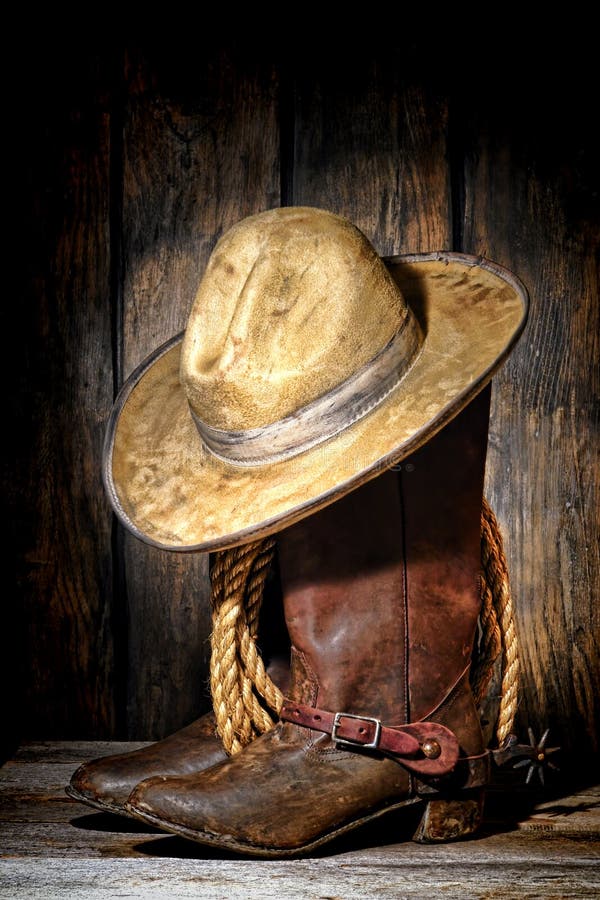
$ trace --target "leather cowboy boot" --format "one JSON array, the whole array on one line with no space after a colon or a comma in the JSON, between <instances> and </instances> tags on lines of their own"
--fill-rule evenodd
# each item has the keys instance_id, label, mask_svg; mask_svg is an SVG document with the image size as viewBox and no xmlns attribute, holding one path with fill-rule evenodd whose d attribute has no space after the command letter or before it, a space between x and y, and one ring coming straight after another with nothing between
<instances>
[{"instance_id":1,"label":"leather cowboy boot","mask_svg":"<svg viewBox=\"0 0 600 900\"><path fill-rule=\"evenodd\" d=\"M216 729L215 715L210 712L164 739L135 751L95 759L80 766L73 775L65 791L71 798L105 812L128 815L125 804L131 792L138 783L155 775L180 775L200 772L228 759ZM276 621L271 628L262 629L264 658L270 658L268 669L271 678L285 691L289 682L289 664L283 657L284 647L288 650L287 637L282 632L281 623ZM274 612L272 603L265 602L265 614Z\"/></svg>"},{"instance_id":2,"label":"leather cowboy boot","mask_svg":"<svg viewBox=\"0 0 600 900\"><path fill-rule=\"evenodd\" d=\"M215 719L213 713L208 713L164 739L135 751L95 759L80 766L75 772L65 790L69 797L102 811L126 815L125 803L134 787L141 781L158 774L175 775L201 771L227 759L222 743L216 732Z\"/></svg>"},{"instance_id":3,"label":"leather cowboy boot","mask_svg":"<svg viewBox=\"0 0 600 900\"><path fill-rule=\"evenodd\" d=\"M228 761L198 775L153 778L136 786L126 807L145 822L201 842L256 855L278 857L310 851L329 840L391 810L422 801L426 803L416 839L446 840L473 832L479 824L488 769L479 722L468 680L471 653L479 608L480 522L489 397L487 389L438 435L403 463L401 475L389 471L313 516L283 531L278 539L286 621L292 642L292 686L282 712L282 722Z\"/></svg>"}]
</instances>

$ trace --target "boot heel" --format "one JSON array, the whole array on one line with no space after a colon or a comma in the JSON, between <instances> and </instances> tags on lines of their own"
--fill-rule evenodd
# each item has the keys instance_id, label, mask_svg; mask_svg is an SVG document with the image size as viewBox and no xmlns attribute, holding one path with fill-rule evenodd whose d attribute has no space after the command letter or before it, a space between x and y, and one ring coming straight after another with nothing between
<instances>
[{"instance_id":1,"label":"boot heel","mask_svg":"<svg viewBox=\"0 0 600 900\"><path fill-rule=\"evenodd\" d=\"M427 802L421 821L413 837L414 842L429 843L452 841L473 834L479 827L482 821L484 800L484 790L467 792L458 799L432 799Z\"/></svg>"}]
</instances>

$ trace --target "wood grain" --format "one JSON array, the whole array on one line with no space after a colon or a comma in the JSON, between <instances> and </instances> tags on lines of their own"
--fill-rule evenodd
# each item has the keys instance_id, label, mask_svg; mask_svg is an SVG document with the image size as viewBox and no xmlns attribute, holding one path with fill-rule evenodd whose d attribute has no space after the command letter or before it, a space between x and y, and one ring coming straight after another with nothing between
<instances>
[{"instance_id":1,"label":"wood grain","mask_svg":"<svg viewBox=\"0 0 600 900\"><path fill-rule=\"evenodd\" d=\"M498 900L583 899L597 897L598 882L592 862L569 858L570 847L566 844L557 858L544 858L534 863L527 857L504 864L497 862L494 870L490 864L465 863L454 858L426 868L418 859L410 862L400 857L398 868L375 864L353 868L344 863L324 865L321 860L299 863L290 871L290 864L275 863L265 870L265 864L215 861L203 862L200 868L197 860L165 859L145 860L93 858L66 862L62 859L10 860L4 864L4 885L0 881L0 898L15 900L41 896L49 900L63 900L66 890L71 899L102 900L108 895L118 896L124 888L150 900L193 900L200 896L209 900L253 900L278 900L282 895L291 900L319 900L325 898L352 900L420 898L441 889L448 900L487 900L492 897Z\"/></svg>"},{"instance_id":2,"label":"wood grain","mask_svg":"<svg viewBox=\"0 0 600 900\"><path fill-rule=\"evenodd\" d=\"M116 713L113 686L115 636L112 632L113 607L110 511L101 486L100 471L104 424L112 403L109 213L110 92L111 60L73 50L65 58L40 48L37 57L32 47L30 90L21 100L19 134L27 135L18 164L23 192L18 252L23 255L18 299L9 306L15 321L6 352L14 359L17 382L10 402L14 416L7 445L13 447L12 470L4 480L10 506L10 537L16 561L16 589L21 615L18 629L7 618L2 629L8 644L3 663L16 652L12 670L2 680L22 716L21 733L30 736L103 736L115 734ZM9 617L14 613L15 599L11 595Z\"/></svg>"},{"instance_id":3,"label":"wood grain","mask_svg":"<svg viewBox=\"0 0 600 900\"><path fill-rule=\"evenodd\" d=\"M160 343L183 329L205 265L218 237L243 216L279 204L279 167L275 76L271 67L254 63L235 51L217 51L201 45L192 56L175 52L130 52L126 64L126 103L124 117L122 367L123 378ZM208 556L196 554L180 555L157 551L126 535L123 554L129 623L128 735L140 738L162 737L209 707L206 683L209 652L208 639L210 629Z\"/></svg>"},{"instance_id":4,"label":"wood grain","mask_svg":"<svg viewBox=\"0 0 600 900\"><path fill-rule=\"evenodd\" d=\"M538 736L550 726L550 744L560 744L580 776L587 765L593 770L598 738L600 685L599 655L600 609L596 601L599 578L598 408L599 388L598 219L591 206L597 158L588 129L584 95L577 95L578 84L547 82L530 70L516 82L480 84L486 103L469 102L469 110L456 110L461 125L464 157L464 251L485 255L515 270L531 292L530 320L524 336L494 384L486 489L504 532L515 602L522 667L522 694L519 723L522 735L529 723ZM570 99L563 105L554 102L562 89Z\"/></svg>"},{"instance_id":5,"label":"wood grain","mask_svg":"<svg viewBox=\"0 0 600 900\"><path fill-rule=\"evenodd\" d=\"M321 206L350 218L368 237L381 255L449 249L451 245L451 216L447 151L447 100L441 92L422 84L401 51L364 57L329 49L307 66L302 56L288 74L289 96L295 108L291 158L292 176L286 180L290 187L289 204Z\"/></svg>"},{"instance_id":6,"label":"wood grain","mask_svg":"<svg viewBox=\"0 0 600 900\"><path fill-rule=\"evenodd\" d=\"M74 764L84 760L91 759L93 755L102 756L126 752L146 746L148 742L89 741L68 742L42 741L40 742L28 742L21 745L15 753L13 761L17 763L63 763Z\"/></svg>"},{"instance_id":7,"label":"wood grain","mask_svg":"<svg viewBox=\"0 0 600 900\"><path fill-rule=\"evenodd\" d=\"M489 819L479 839L442 845L417 845L410 841L411 822L401 815L390 816L331 845L320 857L295 860L254 860L236 856L161 833L133 820L96 812L63 796L63 785L71 769L64 761L123 749L123 745L102 745L95 754L88 743L40 747L44 761L36 761L36 747L26 747L18 758L0 771L0 897L18 900L37 896L87 898L127 895L162 898L280 898L357 898L445 896L451 898L581 898L597 896L600 885L597 846L599 831L597 788L548 801L517 817Z\"/></svg>"}]
</instances>

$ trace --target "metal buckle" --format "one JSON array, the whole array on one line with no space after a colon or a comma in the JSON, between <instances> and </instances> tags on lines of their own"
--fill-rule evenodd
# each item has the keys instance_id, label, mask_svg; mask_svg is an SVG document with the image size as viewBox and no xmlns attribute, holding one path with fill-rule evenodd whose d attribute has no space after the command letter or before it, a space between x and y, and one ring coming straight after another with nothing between
<instances>
[{"instance_id":1,"label":"metal buckle","mask_svg":"<svg viewBox=\"0 0 600 900\"><path fill-rule=\"evenodd\" d=\"M341 745L371 749L377 749L379 743L382 727L381 721L375 718L350 714L341 712L337 712L335 715L331 735L332 740ZM375 725L375 734L371 743L364 743L358 740L339 737L337 732L340 726L340 721L344 718L358 720L365 722L371 723Z\"/></svg>"}]
</instances>

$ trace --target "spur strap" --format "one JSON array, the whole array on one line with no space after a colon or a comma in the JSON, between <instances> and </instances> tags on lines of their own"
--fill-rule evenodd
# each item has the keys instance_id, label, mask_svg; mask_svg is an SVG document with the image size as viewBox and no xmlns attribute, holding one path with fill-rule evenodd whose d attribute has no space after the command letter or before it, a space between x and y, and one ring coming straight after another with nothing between
<instances>
[{"instance_id":1,"label":"spur strap","mask_svg":"<svg viewBox=\"0 0 600 900\"><path fill-rule=\"evenodd\" d=\"M340 712L336 713L285 700L280 715L281 719L310 729L328 734L337 745L354 750L374 750L396 758L406 768L416 773L435 777L447 774L453 770L459 758L459 743L453 732L445 726L432 722L419 722L396 726L384 725L379 719Z\"/></svg>"}]
</instances>

